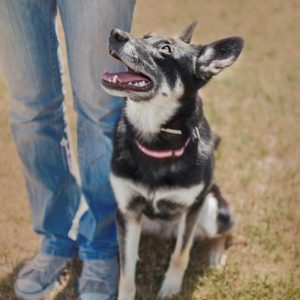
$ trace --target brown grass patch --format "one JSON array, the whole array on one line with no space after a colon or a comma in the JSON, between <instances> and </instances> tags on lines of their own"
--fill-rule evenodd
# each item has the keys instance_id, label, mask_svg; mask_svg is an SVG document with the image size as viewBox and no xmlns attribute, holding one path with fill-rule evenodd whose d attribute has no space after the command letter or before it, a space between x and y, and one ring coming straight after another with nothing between
<instances>
[{"instance_id":1,"label":"brown grass patch","mask_svg":"<svg viewBox=\"0 0 300 300\"><path fill-rule=\"evenodd\" d=\"M199 94L203 95L205 111L213 129L221 135L223 140L217 155L217 179L235 211L237 223L232 246L228 250L229 258L224 272L214 272L207 269L207 244L197 243L192 250L192 259L184 281L183 292L177 299L232 299L241 300L264 299L300 299L300 178L299 165L300 149L299 145L300 135L299 125L300 107L299 101L300 37L299 23L300 3L296 0L285 1L281 0L268 1L234 0L222 1L176 0L170 1L138 0L136 9L133 32L139 35L148 32L176 33L193 19L199 20L199 26L193 40L203 44L230 35L240 35L245 38L246 44L242 57L233 67L217 77ZM2 80L0 80L0 181L1 188L0 233L0 299L14 299L12 285L18 267L38 250L39 238L33 234L21 169L8 127L8 95ZM157 240L143 237L140 252L141 260L138 266L138 299L153 300L161 282L171 253L172 243L158 243L162 246L157 248ZM76 263L68 273L72 280L54 299L75 299L74 281L79 268Z\"/></svg>"}]
</instances>

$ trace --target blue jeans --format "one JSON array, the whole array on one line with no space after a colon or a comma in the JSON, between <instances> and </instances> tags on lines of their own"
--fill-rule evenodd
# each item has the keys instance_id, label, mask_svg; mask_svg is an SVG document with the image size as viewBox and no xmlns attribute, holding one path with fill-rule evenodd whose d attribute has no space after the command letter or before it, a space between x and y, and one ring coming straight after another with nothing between
<instances>
[{"instance_id":1,"label":"blue jeans","mask_svg":"<svg viewBox=\"0 0 300 300\"><path fill-rule=\"evenodd\" d=\"M81 259L102 259L114 257L118 251L114 218L116 205L108 178L113 128L119 116L123 100L106 95L100 85L101 75L106 68L113 71L120 70L120 64L110 57L107 51L107 43L110 30L116 27L130 31L135 0L0 0L0 69L6 79L11 96L10 111L10 125L23 168L25 179L30 201L34 228L37 233L43 235L42 252L52 255L70 257L78 254ZM70 144L68 124L65 117L63 84L56 24L57 9L60 13L66 41L74 105L77 115L77 123L78 165L75 161Z\"/></svg>"}]
</instances>

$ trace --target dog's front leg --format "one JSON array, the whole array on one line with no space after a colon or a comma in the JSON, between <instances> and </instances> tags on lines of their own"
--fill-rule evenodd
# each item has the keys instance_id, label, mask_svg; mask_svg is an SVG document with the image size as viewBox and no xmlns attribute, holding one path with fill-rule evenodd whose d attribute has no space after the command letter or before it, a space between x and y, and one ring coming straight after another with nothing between
<instances>
[{"instance_id":1,"label":"dog's front leg","mask_svg":"<svg viewBox=\"0 0 300 300\"><path fill-rule=\"evenodd\" d=\"M177 237L175 248L170 261L168 269L165 275L165 279L159 292L159 297L170 297L180 293L183 277L189 261L189 257L194 238L195 226L199 210L198 207L194 209L190 208L189 211L185 212L181 217L178 228Z\"/></svg>"},{"instance_id":2,"label":"dog's front leg","mask_svg":"<svg viewBox=\"0 0 300 300\"><path fill-rule=\"evenodd\" d=\"M138 253L139 243L141 232L141 227L140 218L131 216L130 216L119 211L117 213L117 218L118 238L119 242L120 262L120 276L118 296L118 300L134 300L136 291L135 278L136 263L138 258Z\"/></svg>"}]
</instances>

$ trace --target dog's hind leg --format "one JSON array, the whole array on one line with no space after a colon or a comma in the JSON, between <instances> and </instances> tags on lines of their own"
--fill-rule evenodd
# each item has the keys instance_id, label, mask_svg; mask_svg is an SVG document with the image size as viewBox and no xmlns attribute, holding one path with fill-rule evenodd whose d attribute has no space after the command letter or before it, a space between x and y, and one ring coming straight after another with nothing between
<instances>
[{"instance_id":1,"label":"dog's hind leg","mask_svg":"<svg viewBox=\"0 0 300 300\"><path fill-rule=\"evenodd\" d=\"M190 251L193 243L196 224L201 203L200 201L194 205L185 213L181 217L178 227L177 238L175 248L170 261L168 269L165 275L165 279L159 292L159 297L170 297L180 293L183 277L189 261Z\"/></svg>"},{"instance_id":2,"label":"dog's hind leg","mask_svg":"<svg viewBox=\"0 0 300 300\"><path fill-rule=\"evenodd\" d=\"M209 266L216 269L221 269L225 266L226 262L226 257L225 253L228 236L227 234L222 234L222 235L214 239L213 239L211 248L209 252Z\"/></svg>"},{"instance_id":3,"label":"dog's hind leg","mask_svg":"<svg viewBox=\"0 0 300 300\"><path fill-rule=\"evenodd\" d=\"M225 265L226 257L225 255L226 243L231 230L234 224L233 217L228 205L227 201L223 197L219 188L216 184L213 184L210 189L207 195L201 208L198 220L197 230L199 234L202 238L206 237L212 240L212 246L209 253L209 266L216 268L220 268Z\"/></svg>"}]
</instances>

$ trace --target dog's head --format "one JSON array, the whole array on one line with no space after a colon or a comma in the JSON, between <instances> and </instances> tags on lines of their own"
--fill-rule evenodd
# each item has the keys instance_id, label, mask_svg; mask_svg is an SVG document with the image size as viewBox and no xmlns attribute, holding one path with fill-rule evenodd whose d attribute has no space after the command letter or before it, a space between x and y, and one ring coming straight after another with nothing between
<instances>
[{"instance_id":1,"label":"dog's head","mask_svg":"<svg viewBox=\"0 0 300 300\"><path fill-rule=\"evenodd\" d=\"M111 94L123 97L127 97L135 101L146 101L160 95L167 97L171 94L177 98L184 94L190 94L195 95L200 87L207 83L212 76L217 74L226 67L230 66L238 57L243 47L243 39L239 37L232 37L217 41L207 45L194 45L190 44L192 34L197 23L193 22L176 38L162 37L150 34L147 35L142 38L136 38L130 34L119 29L113 29L110 34L109 41L109 52L112 56L125 64L128 68L128 72L113 73L105 72L102 79L102 86Z\"/></svg>"}]
</instances>

